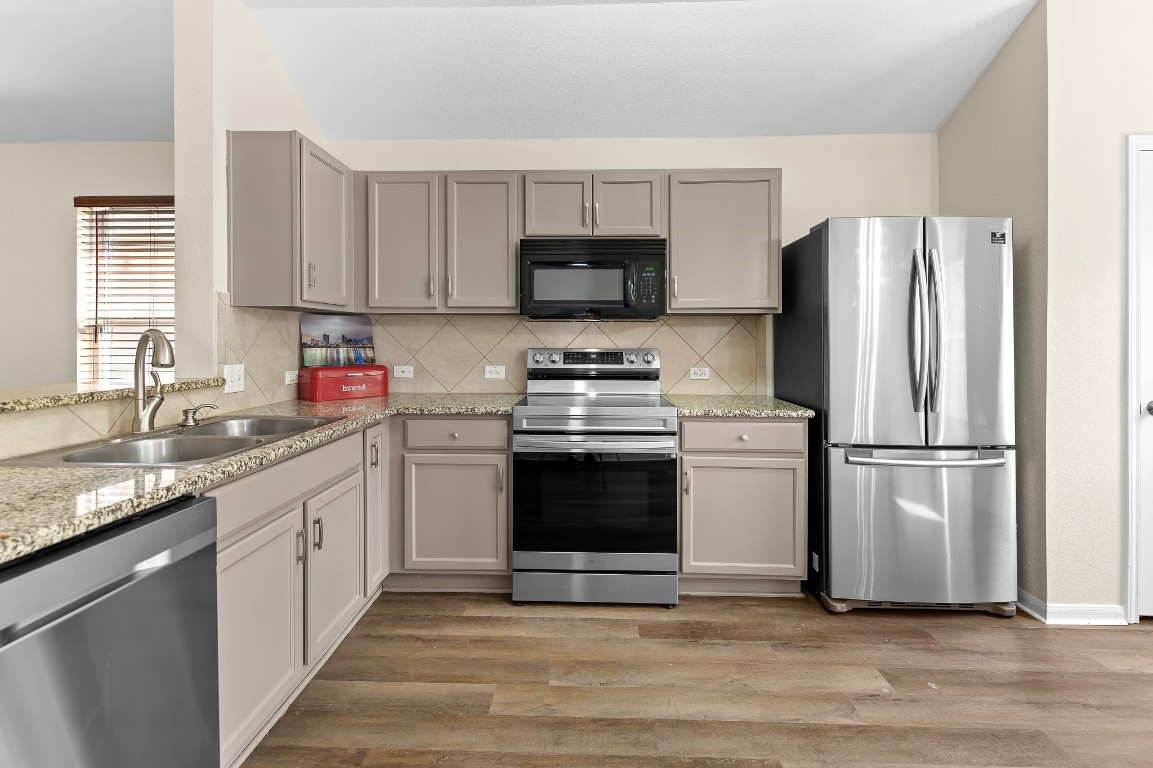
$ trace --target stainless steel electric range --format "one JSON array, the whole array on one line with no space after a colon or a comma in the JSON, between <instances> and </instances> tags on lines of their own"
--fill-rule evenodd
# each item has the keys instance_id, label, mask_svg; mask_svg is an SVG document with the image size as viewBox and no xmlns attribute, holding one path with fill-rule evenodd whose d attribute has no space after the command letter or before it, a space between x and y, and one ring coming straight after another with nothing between
<instances>
[{"instance_id":1,"label":"stainless steel electric range","mask_svg":"<svg viewBox=\"0 0 1153 768\"><path fill-rule=\"evenodd\" d=\"M527 395L513 407L513 602L536 601L677 604L677 408L660 396L660 358L658 349L529 349L527 353Z\"/></svg>"}]
</instances>

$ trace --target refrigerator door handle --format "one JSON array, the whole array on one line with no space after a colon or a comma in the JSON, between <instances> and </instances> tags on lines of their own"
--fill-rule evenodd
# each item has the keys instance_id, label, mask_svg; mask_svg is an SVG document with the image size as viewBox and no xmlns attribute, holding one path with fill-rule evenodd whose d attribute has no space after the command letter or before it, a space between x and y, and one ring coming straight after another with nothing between
<instances>
[{"instance_id":1,"label":"refrigerator door handle","mask_svg":"<svg viewBox=\"0 0 1153 768\"><path fill-rule=\"evenodd\" d=\"M942 271L939 251L933 247L929 252L928 267L930 290L928 305L930 309L929 320L930 331L929 338L931 346L931 361L928 372L928 383L929 411L938 414L940 405L940 390L942 379L942 328L943 318L942 303L944 295L942 280Z\"/></svg>"},{"instance_id":2,"label":"refrigerator door handle","mask_svg":"<svg viewBox=\"0 0 1153 768\"><path fill-rule=\"evenodd\" d=\"M880 458L872 456L872 451L845 451L845 464L864 466L940 468L960 468L1005 467L1006 459L1003 452L999 452L997 456L987 456L978 451L978 457L974 459L935 459L887 458Z\"/></svg>"},{"instance_id":3,"label":"refrigerator door handle","mask_svg":"<svg viewBox=\"0 0 1153 768\"><path fill-rule=\"evenodd\" d=\"M927 327L929 312L928 287L924 255L921 249L915 249L913 255L913 267L917 305L920 311L920 329L915 328L914 321L915 312L910 312L908 345L914 392L913 397L914 412L924 412L928 381L928 371L930 360ZM917 350L915 333L920 330L920 346Z\"/></svg>"}]
</instances>

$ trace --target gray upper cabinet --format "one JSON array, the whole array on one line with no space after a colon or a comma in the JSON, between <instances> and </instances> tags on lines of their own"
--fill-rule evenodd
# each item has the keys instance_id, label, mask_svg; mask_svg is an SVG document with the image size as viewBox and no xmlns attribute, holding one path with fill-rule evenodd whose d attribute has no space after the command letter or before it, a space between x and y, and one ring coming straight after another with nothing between
<instances>
[{"instance_id":1,"label":"gray upper cabinet","mask_svg":"<svg viewBox=\"0 0 1153 768\"><path fill-rule=\"evenodd\" d=\"M592 195L593 177L592 173L572 172L531 172L525 174L525 236L585 236L593 234L592 215Z\"/></svg>"},{"instance_id":2,"label":"gray upper cabinet","mask_svg":"<svg viewBox=\"0 0 1153 768\"><path fill-rule=\"evenodd\" d=\"M368 281L367 306L371 309L428 309L438 307L438 266L441 249L440 175L435 173L375 173L367 175L368 247Z\"/></svg>"},{"instance_id":3,"label":"gray upper cabinet","mask_svg":"<svg viewBox=\"0 0 1153 768\"><path fill-rule=\"evenodd\" d=\"M353 187L351 170L297 132L285 131L228 132L228 183L230 292L235 306L347 310L353 307Z\"/></svg>"},{"instance_id":4,"label":"gray upper cabinet","mask_svg":"<svg viewBox=\"0 0 1153 768\"><path fill-rule=\"evenodd\" d=\"M607 171L603 172L530 172L525 174L525 236L563 237L568 236L659 236L661 232L662 208L661 171L622 172Z\"/></svg>"},{"instance_id":5,"label":"gray upper cabinet","mask_svg":"<svg viewBox=\"0 0 1153 768\"><path fill-rule=\"evenodd\" d=\"M763 170L670 172L669 312L779 312L781 307L780 288L780 169Z\"/></svg>"},{"instance_id":6,"label":"gray upper cabinet","mask_svg":"<svg viewBox=\"0 0 1153 768\"><path fill-rule=\"evenodd\" d=\"M662 202L661 187L661 173L657 171L638 172L598 172L593 175L593 234L597 236L659 236L661 232Z\"/></svg>"},{"instance_id":7,"label":"gray upper cabinet","mask_svg":"<svg viewBox=\"0 0 1153 768\"><path fill-rule=\"evenodd\" d=\"M518 204L517 173L476 172L472 173L451 173L446 175L446 200L447 290L446 305L450 308L505 308L515 310L518 305L517 266Z\"/></svg>"}]
</instances>

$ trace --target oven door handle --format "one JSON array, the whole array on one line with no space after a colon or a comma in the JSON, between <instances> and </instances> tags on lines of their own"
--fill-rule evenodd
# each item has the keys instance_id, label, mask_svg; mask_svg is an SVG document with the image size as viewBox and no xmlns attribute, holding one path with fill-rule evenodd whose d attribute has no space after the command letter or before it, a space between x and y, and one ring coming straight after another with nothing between
<instances>
[{"instance_id":1,"label":"oven door handle","mask_svg":"<svg viewBox=\"0 0 1153 768\"><path fill-rule=\"evenodd\" d=\"M514 452L560 452L583 453L614 453L625 451L663 453L673 453L676 448L676 441L671 439L656 441L560 441L534 440L514 446Z\"/></svg>"}]
</instances>

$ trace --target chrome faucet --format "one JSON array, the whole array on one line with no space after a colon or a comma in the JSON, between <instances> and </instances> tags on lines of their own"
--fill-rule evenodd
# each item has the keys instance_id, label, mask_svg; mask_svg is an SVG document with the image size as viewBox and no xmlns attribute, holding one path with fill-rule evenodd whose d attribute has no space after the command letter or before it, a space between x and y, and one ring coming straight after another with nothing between
<instances>
[{"instance_id":1,"label":"chrome faucet","mask_svg":"<svg viewBox=\"0 0 1153 768\"><path fill-rule=\"evenodd\" d=\"M158 329L150 328L141 334L136 351L134 369L134 416L132 426L132 432L147 432L154 429L155 414L163 402L160 378L156 370L152 370L151 374L155 387L155 394L148 396L145 380L145 358L150 340L152 344L151 364L155 368L172 368L174 364L174 355L172 347L166 336Z\"/></svg>"}]
</instances>

